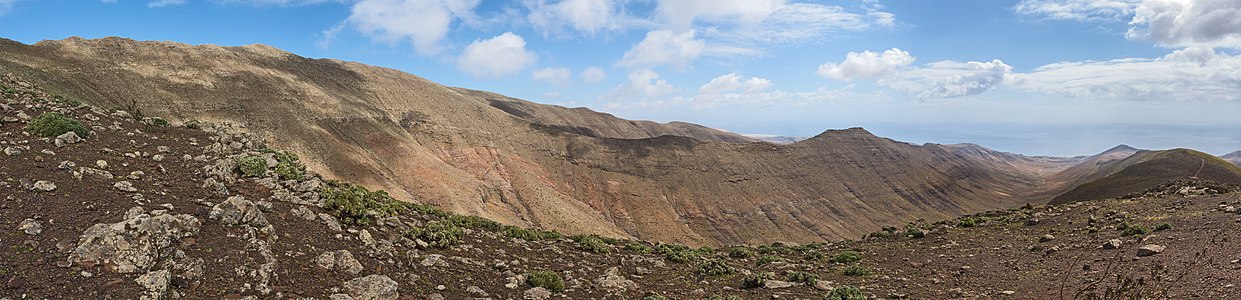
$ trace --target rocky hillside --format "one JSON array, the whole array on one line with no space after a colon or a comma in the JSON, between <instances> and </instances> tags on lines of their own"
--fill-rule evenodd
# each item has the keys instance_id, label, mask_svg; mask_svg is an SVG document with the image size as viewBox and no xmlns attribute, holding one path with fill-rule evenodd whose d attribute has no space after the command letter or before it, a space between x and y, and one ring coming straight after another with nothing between
<instances>
[{"instance_id":1,"label":"rocky hillside","mask_svg":"<svg viewBox=\"0 0 1241 300\"><path fill-rule=\"evenodd\" d=\"M265 46L223 47L109 38L94 40L72 38L29 45L0 40L0 72L12 72L55 93L102 107L123 109L137 115L162 117L178 125L192 119L227 125L266 139L271 145L297 153L308 168L330 179L345 178L372 189L384 189L400 200L438 205L449 211L492 218L505 224L542 227L569 232L706 245L739 243L810 242L858 237L886 225L1020 206L1047 180L1020 164L998 163L935 145L916 146L877 137L861 129L828 131L816 137L788 145L752 142L750 138L685 123L660 124L625 120L587 110L541 105L485 92L446 87L404 72L335 60L305 58Z\"/></svg>"},{"instance_id":2,"label":"rocky hillside","mask_svg":"<svg viewBox=\"0 0 1241 300\"><path fill-rule=\"evenodd\" d=\"M1220 158L1231 162L1240 166L1241 166L1241 151L1237 151L1221 156Z\"/></svg>"},{"instance_id":3,"label":"rocky hillside","mask_svg":"<svg viewBox=\"0 0 1241 300\"><path fill-rule=\"evenodd\" d=\"M694 248L674 243L651 243L506 226L487 219L448 213L434 206L412 204L345 182L327 180L305 168L299 155L267 147L263 139L227 125L195 122L173 127L166 120L88 106L69 98L45 93L29 83L7 76L0 78L0 178L0 299L770 299L912 299L983 298L1044 299L1048 297L1096 299L1137 298L1227 298L1237 295L1235 279L1241 277L1238 250L1230 241L1240 239L1241 197L1234 186L1180 180L1121 199L992 211L946 221L895 223L858 241ZM817 137L822 142L888 143L855 130Z\"/></svg>"},{"instance_id":4,"label":"rocky hillside","mask_svg":"<svg viewBox=\"0 0 1241 300\"><path fill-rule=\"evenodd\" d=\"M1118 197L1143 191L1172 179L1199 179L1228 184L1241 184L1241 167L1211 155L1188 149L1174 149L1161 151L1141 151L1124 159L1113 161L1100 168L1097 176L1059 195L1050 202L1059 204L1080 201Z\"/></svg>"}]
</instances>

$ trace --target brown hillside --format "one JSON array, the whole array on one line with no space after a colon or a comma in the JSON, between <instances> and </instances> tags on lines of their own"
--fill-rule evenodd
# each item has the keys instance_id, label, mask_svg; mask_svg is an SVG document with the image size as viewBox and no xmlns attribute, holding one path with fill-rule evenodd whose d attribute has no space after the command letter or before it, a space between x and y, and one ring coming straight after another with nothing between
<instances>
[{"instance_id":1,"label":"brown hillside","mask_svg":"<svg viewBox=\"0 0 1241 300\"><path fill-rule=\"evenodd\" d=\"M1109 171L1106 175L1077 186L1054 198L1050 203L1059 204L1089 200L1112 198L1140 192L1159 185L1173 179L1196 179L1228 184L1241 184L1241 168L1228 162L1205 153L1187 149L1175 149L1162 151L1141 151L1108 167L1116 171Z\"/></svg>"},{"instance_id":2,"label":"brown hillside","mask_svg":"<svg viewBox=\"0 0 1241 300\"><path fill-rule=\"evenodd\" d=\"M73 38L27 45L11 41L0 42L0 72L13 72L51 91L104 107L119 107L180 122L191 119L236 124L279 147L299 153L310 169L330 178L345 178L372 188L384 188L399 199L440 205L451 211L487 217L509 224L530 225L570 232L702 244L785 241L804 242L857 237L886 225L1015 206L1043 180L1021 169L985 161L943 147L910 145L876 137L860 129L831 131L795 144L730 143L749 140L696 125L631 122L587 110L540 105L487 93L451 88L399 71L334 60L305 58L264 46L222 47L109 38L94 40Z\"/></svg>"},{"instance_id":3,"label":"brown hillside","mask_svg":"<svg viewBox=\"0 0 1241 300\"><path fill-rule=\"evenodd\" d=\"M1241 151L1237 151L1221 156L1220 158L1241 166Z\"/></svg>"}]
</instances>

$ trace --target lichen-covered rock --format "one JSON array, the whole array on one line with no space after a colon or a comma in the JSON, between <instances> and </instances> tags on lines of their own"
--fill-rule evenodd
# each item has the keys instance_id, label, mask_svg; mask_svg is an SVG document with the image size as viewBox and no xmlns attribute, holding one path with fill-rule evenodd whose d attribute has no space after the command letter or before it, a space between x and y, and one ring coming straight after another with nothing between
<instances>
[{"instance_id":1,"label":"lichen-covered rock","mask_svg":"<svg viewBox=\"0 0 1241 300\"><path fill-rule=\"evenodd\" d=\"M120 182L116 182L113 186L118 190L128 192L136 192L139 190L135 187L134 187L132 183L128 181L118 181Z\"/></svg>"},{"instance_id":2,"label":"lichen-covered rock","mask_svg":"<svg viewBox=\"0 0 1241 300\"><path fill-rule=\"evenodd\" d=\"M385 275L370 275L363 277L355 278L344 283L345 290L356 300L393 300L399 298L398 283Z\"/></svg>"},{"instance_id":3,"label":"lichen-covered rock","mask_svg":"<svg viewBox=\"0 0 1241 300\"><path fill-rule=\"evenodd\" d=\"M362 271L363 267L348 250L338 250L336 251L328 251L323 253L316 258L316 264L321 267L327 269L345 273L352 275L356 275Z\"/></svg>"},{"instance_id":4,"label":"lichen-covered rock","mask_svg":"<svg viewBox=\"0 0 1241 300\"><path fill-rule=\"evenodd\" d=\"M32 185L32 190L39 191L48 192L56 190L57 186L53 182L44 180L39 180Z\"/></svg>"},{"instance_id":5,"label":"lichen-covered rock","mask_svg":"<svg viewBox=\"0 0 1241 300\"><path fill-rule=\"evenodd\" d=\"M171 287L171 283L172 277L170 272L166 270L160 270L147 273L134 280L147 291L141 297L142 300L155 300L172 299L177 298L175 292Z\"/></svg>"},{"instance_id":6,"label":"lichen-covered rock","mask_svg":"<svg viewBox=\"0 0 1241 300\"><path fill-rule=\"evenodd\" d=\"M23 232L29 235L38 235L42 232L42 228L41 223L36 220L27 218L19 224L18 230Z\"/></svg>"},{"instance_id":7,"label":"lichen-covered rock","mask_svg":"<svg viewBox=\"0 0 1241 300\"><path fill-rule=\"evenodd\" d=\"M101 264L109 264L114 272L123 273L131 273L141 270L147 270L171 258L176 251L175 246L180 244L181 239L198 234L201 223L198 219L190 215L163 215L153 216L146 214L140 214L116 223L100 223L89 228L79 237L78 246L70 253L69 261L77 265L90 266Z\"/></svg>"},{"instance_id":8,"label":"lichen-covered rock","mask_svg":"<svg viewBox=\"0 0 1241 300\"><path fill-rule=\"evenodd\" d=\"M209 217L214 220L218 220L227 225L248 225L257 228L262 228L270 225L269 224L260 209L259 206L241 196L232 196L223 202L216 205L212 208Z\"/></svg>"},{"instance_id":9,"label":"lichen-covered rock","mask_svg":"<svg viewBox=\"0 0 1241 300\"><path fill-rule=\"evenodd\" d=\"M620 274L618 267L612 267L607 269L603 275L596 279L595 283L601 288L610 292L622 292L635 289L639 286L636 283L628 279L623 275Z\"/></svg>"}]
</instances>

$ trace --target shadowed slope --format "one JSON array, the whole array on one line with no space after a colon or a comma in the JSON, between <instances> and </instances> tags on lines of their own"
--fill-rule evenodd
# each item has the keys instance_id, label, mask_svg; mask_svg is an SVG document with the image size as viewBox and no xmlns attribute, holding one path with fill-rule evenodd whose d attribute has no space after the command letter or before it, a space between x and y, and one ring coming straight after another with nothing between
<instances>
[{"instance_id":1,"label":"shadowed slope","mask_svg":"<svg viewBox=\"0 0 1241 300\"><path fill-rule=\"evenodd\" d=\"M1162 151L1142 151L1107 167L1108 171L1106 175L1080 185L1054 198L1050 203L1059 204L1079 201L1110 198L1143 191L1174 179L1197 179L1229 184L1241 184L1241 167L1205 153L1187 149L1174 149Z\"/></svg>"}]
</instances>

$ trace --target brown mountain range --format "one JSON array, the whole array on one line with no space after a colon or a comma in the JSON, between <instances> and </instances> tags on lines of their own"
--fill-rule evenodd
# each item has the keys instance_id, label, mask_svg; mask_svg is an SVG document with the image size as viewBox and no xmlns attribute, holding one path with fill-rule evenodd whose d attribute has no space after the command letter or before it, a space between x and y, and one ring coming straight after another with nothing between
<instances>
[{"instance_id":1,"label":"brown mountain range","mask_svg":"<svg viewBox=\"0 0 1241 300\"><path fill-rule=\"evenodd\" d=\"M487 92L447 87L401 71L327 59L308 59L262 45L236 47L136 41L120 38L88 39L72 38L29 45L0 39L0 72L17 74L52 92L98 105L167 118L175 123L190 120L232 124L267 138L276 147L297 151L309 168L325 175L385 189L400 199L435 204L455 212L479 215L509 224L528 225L571 232L697 244L803 242L857 237L887 225L901 224L921 218L944 219L964 214L1051 201L1055 196L1097 178L1099 161L1128 157L1121 151L1088 158L1031 157L995 151L975 145L913 145L877 137L862 129L832 130L796 143L777 145L693 124L631 121L585 109L543 105Z\"/></svg>"}]
</instances>

